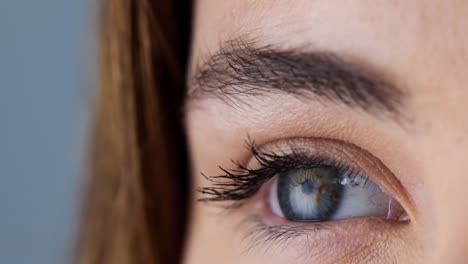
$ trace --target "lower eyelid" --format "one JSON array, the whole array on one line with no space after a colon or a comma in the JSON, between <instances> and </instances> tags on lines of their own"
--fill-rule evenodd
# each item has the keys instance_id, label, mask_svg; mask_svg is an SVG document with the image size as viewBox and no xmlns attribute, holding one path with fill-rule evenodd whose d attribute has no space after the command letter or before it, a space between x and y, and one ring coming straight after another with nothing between
<instances>
[{"instance_id":1,"label":"lower eyelid","mask_svg":"<svg viewBox=\"0 0 468 264\"><path fill-rule=\"evenodd\" d=\"M243 240L245 241L246 251L264 249L268 250L280 246L285 248L289 248L289 243L294 243L297 250L297 245L307 246L303 242L303 239L307 239L311 236L318 235L316 233L325 229L324 225L320 224L311 225L285 224L273 224L265 221L264 217L258 214L250 216L243 221L241 227L247 230ZM307 242L308 246L313 246Z\"/></svg>"},{"instance_id":2,"label":"lower eyelid","mask_svg":"<svg viewBox=\"0 0 468 264\"><path fill-rule=\"evenodd\" d=\"M349 263L349 257L359 253L359 255L374 254L378 251L380 257L387 254L386 250L393 248L389 246L392 242L391 238L407 232L408 225L403 223L390 222L374 218L344 220L322 223L305 223L297 222L279 223L280 219L271 219L265 216L263 211L247 216L235 230L244 230L242 239L245 254L262 252L276 260L284 256L288 256L288 263L294 255L294 263ZM283 254L278 254L279 250Z\"/></svg>"}]
</instances>

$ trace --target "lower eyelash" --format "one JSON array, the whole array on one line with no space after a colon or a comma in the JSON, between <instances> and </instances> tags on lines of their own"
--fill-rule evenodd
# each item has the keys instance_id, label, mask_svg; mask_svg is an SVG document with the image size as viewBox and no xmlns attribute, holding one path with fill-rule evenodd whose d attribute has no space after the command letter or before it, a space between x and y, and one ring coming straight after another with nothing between
<instances>
[{"instance_id":1,"label":"lower eyelash","mask_svg":"<svg viewBox=\"0 0 468 264\"><path fill-rule=\"evenodd\" d=\"M288 241L299 238L304 238L308 239L308 237L315 234L315 233L326 229L326 224L319 223L299 225L288 225L284 224L278 225L270 225L264 222L261 216L257 215L252 215L241 222L241 225L248 225L248 232L244 239L248 241L248 245L244 253L247 253L254 249L258 252L258 249L264 248L267 250L278 249L279 246L286 247Z\"/></svg>"}]
</instances>

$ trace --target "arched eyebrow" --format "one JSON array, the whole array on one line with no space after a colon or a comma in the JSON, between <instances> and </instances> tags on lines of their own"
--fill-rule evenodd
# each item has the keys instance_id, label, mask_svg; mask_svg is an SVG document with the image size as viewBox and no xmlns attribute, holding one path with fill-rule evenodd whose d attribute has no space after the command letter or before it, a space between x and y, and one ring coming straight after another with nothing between
<instances>
[{"instance_id":1,"label":"arched eyebrow","mask_svg":"<svg viewBox=\"0 0 468 264\"><path fill-rule=\"evenodd\" d=\"M331 52L317 51L313 52L296 49L283 50L270 46L258 47L253 41L249 41L243 38L238 38L225 42L218 52L210 56L196 67L189 79L189 86L188 101L202 99L213 96L229 103L238 104L249 104L248 100L249 96L267 96L273 93L282 93L291 94L303 99L320 100L325 103L341 104L353 108L359 108L374 115L384 112L394 115L401 112L406 95L400 89L367 70L362 69Z\"/></svg>"}]
</instances>

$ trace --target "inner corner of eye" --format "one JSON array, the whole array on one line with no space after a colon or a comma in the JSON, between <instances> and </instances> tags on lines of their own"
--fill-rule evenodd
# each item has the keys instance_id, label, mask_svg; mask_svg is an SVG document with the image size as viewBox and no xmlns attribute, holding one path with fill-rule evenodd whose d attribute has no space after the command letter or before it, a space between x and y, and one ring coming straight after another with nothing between
<instances>
[{"instance_id":1,"label":"inner corner of eye","mask_svg":"<svg viewBox=\"0 0 468 264\"><path fill-rule=\"evenodd\" d=\"M341 175L339 170L329 166L318 166L320 167L290 170L275 177L270 185L268 193L268 206L274 215L289 221L308 222L322 222L355 218L377 218L390 221L409 221L408 215L401 205L391 196L385 192L375 183L368 178L361 175L352 178Z\"/></svg>"},{"instance_id":2,"label":"inner corner of eye","mask_svg":"<svg viewBox=\"0 0 468 264\"><path fill-rule=\"evenodd\" d=\"M278 190L277 192L278 186L278 179L276 176L272 181L270 188L268 192L268 203L270 208L273 213L274 214L279 217L284 218L284 215L278 201Z\"/></svg>"}]
</instances>

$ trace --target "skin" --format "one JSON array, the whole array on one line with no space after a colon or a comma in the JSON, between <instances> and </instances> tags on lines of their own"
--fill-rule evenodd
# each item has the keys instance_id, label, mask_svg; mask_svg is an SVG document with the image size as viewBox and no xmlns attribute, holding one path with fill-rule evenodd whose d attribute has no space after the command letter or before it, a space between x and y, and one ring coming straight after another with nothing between
<instances>
[{"instance_id":1,"label":"skin","mask_svg":"<svg viewBox=\"0 0 468 264\"><path fill-rule=\"evenodd\" d=\"M249 35L258 42L285 49L304 47L311 50L324 50L336 53L365 65L405 92L406 98L399 122L386 117L377 117L359 110L350 110L344 106L313 101L304 103L291 96L278 94L264 100L248 99L254 107L240 109L215 98L209 98L188 103L186 116L193 170L193 200L189 235L186 246L185 263L456 263L468 263L468 204L465 200L468 183L466 159L468 152L468 119L466 101L468 97L468 47L468 1L366 1L288 1L280 0L248 1L244 0L226 1L200 0L196 2L191 66L192 73L208 54L216 53L221 43L239 35ZM233 168L231 160L251 162L251 153L243 146L248 134L261 146L282 138L326 138L340 140L360 147L381 161L402 186L392 189L375 168L367 168L372 179L400 203L409 216L409 223L393 224L373 219L355 219L330 223L328 231L311 231L307 239L299 238L251 247L259 238L245 235L251 231L251 224L238 224L253 213L259 213L268 225L286 224L285 220L264 211L266 199L262 195L258 195L241 208L225 213L216 208L195 200L201 196L194 190L209 184L200 172L210 175L220 175L218 166ZM301 146L308 148L314 145L306 140Z\"/></svg>"}]
</instances>

